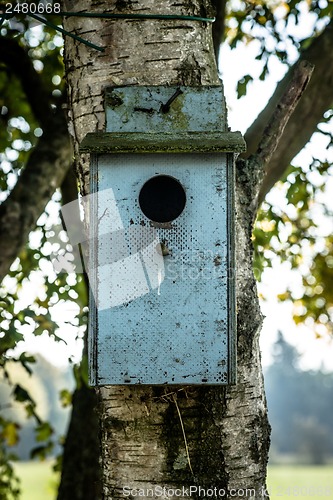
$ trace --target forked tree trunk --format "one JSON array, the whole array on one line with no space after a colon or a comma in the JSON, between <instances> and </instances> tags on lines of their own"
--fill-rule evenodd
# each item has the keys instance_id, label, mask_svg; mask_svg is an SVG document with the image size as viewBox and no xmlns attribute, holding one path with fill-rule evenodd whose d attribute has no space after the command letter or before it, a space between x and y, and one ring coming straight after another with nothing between
<instances>
[{"instance_id":1,"label":"forked tree trunk","mask_svg":"<svg viewBox=\"0 0 333 500\"><path fill-rule=\"evenodd\" d=\"M251 262L252 249L250 239L255 207L251 201L256 198L258 186L258 171L248 171L245 164L240 162L237 168L236 204L237 208L237 228L238 376L238 385L227 387L104 387L99 390L102 399L101 424L104 499L124 498L129 489L166 488L181 488L191 485L230 491L233 498L265 498L265 483L269 438L269 433L258 342L261 320ZM88 132L104 129L103 89L108 86L131 85L206 85L219 83L211 40L211 26L205 22L178 20L109 20L78 18L67 18L64 22L65 29L106 48L102 54L68 37L65 44L65 59L67 79L69 86L69 108L70 124L78 157L78 144ZM69 1L64 1L64 10L95 12L172 14L193 15L209 17L213 14L209 0L188 0L178 3L169 0L123 1ZM77 172L83 194L88 192L89 162L87 157L81 158L77 163ZM170 490L168 498L189 498L186 493L180 496L178 490L173 497Z\"/></svg>"}]
</instances>

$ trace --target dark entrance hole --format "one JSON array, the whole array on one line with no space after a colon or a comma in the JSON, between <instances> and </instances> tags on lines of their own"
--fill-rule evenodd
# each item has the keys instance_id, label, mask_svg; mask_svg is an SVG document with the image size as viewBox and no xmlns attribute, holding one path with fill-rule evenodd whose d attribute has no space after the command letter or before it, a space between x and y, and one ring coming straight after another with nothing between
<instances>
[{"instance_id":1,"label":"dark entrance hole","mask_svg":"<svg viewBox=\"0 0 333 500\"><path fill-rule=\"evenodd\" d=\"M186 203L186 194L181 184L173 177L165 175L158 175L148 180L143 186L139 195L139 204L142 211L146 217L155 222L162 223L171 221L177 218L182 212Z\"/></svg>"}]
</instances>

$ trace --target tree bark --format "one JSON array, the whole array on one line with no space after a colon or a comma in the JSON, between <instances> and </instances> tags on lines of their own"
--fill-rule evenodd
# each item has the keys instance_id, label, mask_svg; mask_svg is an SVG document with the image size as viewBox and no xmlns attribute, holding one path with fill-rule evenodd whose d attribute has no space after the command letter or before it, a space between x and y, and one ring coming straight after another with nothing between
<instances>
[{"instance_id":1,"label":"tree bark","mask_svg":"<svg viewBox=\"0 0 333 500\"><path fill-rule=\"evenodd\" d=\"M98 389L101 399L101 431L104 499L124 498L123 487L148 489L156 486L169 488L195 486L233 490L233 499L244 498L246 489L254 490L252 498L264 498L269 433L258 342L261 320L252 265L251 231L255 208L249 210L250 201L257 195L260 174L259 169L250 170L239 161L236 187L237 225L238 361L238 385L226 387L135 387L109 386ZM67 38L66 43L65 60L70 99L70 122L77 152L79 143L88 132L104 129L103 89L108 86L129 85L206 85L219 83L213 54L210 25L201 22L178 20L140 21L69 18L64 20L64 28L106 48L103 54ZM171 1L107 1L94 2L85 0L77 2L64 1L64 10L83 10L91 12L179 14L192 15L211 15L210 2L203 0L187 0L178 5ZM78 162L77 167L82 193L88 193L89 164L88 157L84 156ZM190 498L186 496L169 496L169 498Z\"/></svg>"}]
</instances>

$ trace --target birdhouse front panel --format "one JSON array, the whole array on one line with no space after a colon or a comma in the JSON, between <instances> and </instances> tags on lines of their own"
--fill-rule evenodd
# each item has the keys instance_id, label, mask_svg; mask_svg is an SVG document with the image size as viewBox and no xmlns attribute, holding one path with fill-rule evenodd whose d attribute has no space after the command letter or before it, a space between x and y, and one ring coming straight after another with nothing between
<instances>
[{"instance_id":1,"label":"birdhouse front panel","mask_svg":"<svg viewBox=\"0 0 333 500\"><path fill-rule=\"evenodd\" d=\"M88 270L90 285L89 356L90 384L95 385L114 384L227 384L236 382L235 327L234 202L234 155L245 150L245 143L240 132L229 132L223 87L143 86L105 88L105 130L87 134L80 146L81 152L91 154L90 185L91 189L89 259Z\"/></svg>"},{"instance_id":2,"label":"birdhouse front panel","mask_svg":"<svg viewBox=\"0 0 333 500\"><path fill-rule=\"evenodd\" d=\"M235 381L235 326L233 240L234 227L233 220L233 155L228 153L184 154L101 154L94 158L92 173L95 192L91 215L93 222L91 249L91 280L95 311L92 317L93 333L90 337L90 376L92 384L227 384Z\"/></svg>"}]
</instances>

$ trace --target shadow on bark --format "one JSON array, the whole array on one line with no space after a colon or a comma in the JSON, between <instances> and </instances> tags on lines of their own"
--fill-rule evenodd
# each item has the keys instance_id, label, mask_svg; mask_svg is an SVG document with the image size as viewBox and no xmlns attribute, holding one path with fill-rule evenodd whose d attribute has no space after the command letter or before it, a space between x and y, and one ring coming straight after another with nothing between
<instances>
[{"instance_id":1,"label":"shadow on bark","mask_svg":"<svg viewBox=\"0 0 333 500\"><path fill-rule=\"evenodd\" d=\"M81 384L74 392L72 403L72 412L63 452L61 481L58 492L57 500L97 500L102 498L101 483L100 449L98 408L99 398L94 389L88 387L82 379ZM70 169L61 187L63 205L74 201L78 195L78 188L74 170ZM87 331L84 340L83 356L87 356ZM83 274L87 296L88 296L89 285L86 274Z\"/></svg>"},{"instance_id":2,"label":"shadow on bark","mask_svg":"<svg viewBox=\"0 0 333 500\"><path fill-rule=\"evenodd\" d=\"M96 409L98 405L98 397L94 390L84 385L75 390L73 397L73 408L69 427L64 448L63 463L61 481L58 493L57 500L97 500L102 498L101 487L99 436L99 421Z\"/></svg>"}]
</instances>

